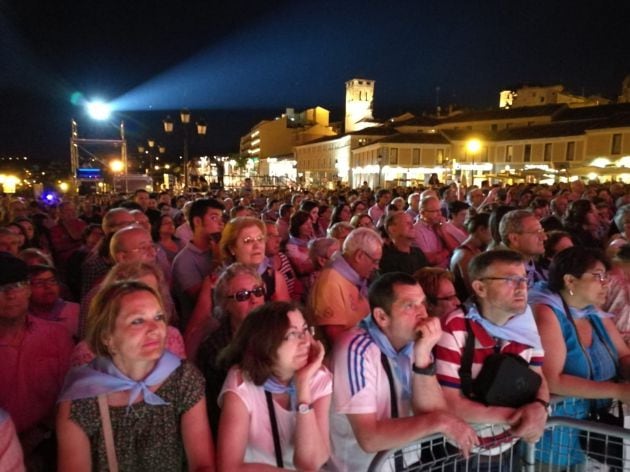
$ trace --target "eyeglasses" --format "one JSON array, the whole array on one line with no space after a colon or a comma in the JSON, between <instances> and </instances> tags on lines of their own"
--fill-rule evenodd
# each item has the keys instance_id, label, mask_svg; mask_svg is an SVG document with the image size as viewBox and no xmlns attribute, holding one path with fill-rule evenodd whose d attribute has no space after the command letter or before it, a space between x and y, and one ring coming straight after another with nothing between
<instances>
[{"instance_id":1,"label":"eyeglasses","mask_svg":"<svg viewBox=\"0 0 630 472\"><path fill-rule=\"evenodd\" d=\"M299 339L303 339L305 336L309 335L314 338L315 334L315 326L305 326L301 331L297 330L291 330L285 335L283 339L287 341L291 341Z\"/></svg>"},{"instance_id":2,"label":"eyeglasses","mask_svg":"<svg viewBox=\"0 0 630 472\"><path fill-rule=\"evenodd\" d=\"M375 258L365 251L362 251L370 260L373 264L377 266L380 265L380 258Z\"/></svg>"},{"instance_id":3,"label":"eyeglasses","mask_svg":"<svg viewBox=\"0 0 630 472\"><path fill-rule=\"evenodd\" d=\"M154 244L149 244L145 245L142 245L136 248L125 250L121 252L132 253L145 253L145 254L158 252L157 251L157 246Z\"/></svg>"},{"instance_id":4,"label":"eyeglasses","mask_svg":"<svg viewBox=\"0 0 630 472\"><path fill-rule=\"evenodd\" d=\"M458 298L457 294L451 294L453 295L449 295L441 297L435 297L434 299L437 301L449 301L458 300Z\"/></svg>"},{"instance_id":5,"label":"eyeglasses","mask_svg":"<svg viewBox=\"0 0 630 472\"><path fill-rule=\"evenodd\" d=\"M25 288L29 286L29 282L27 281L19 281L21 282L17 282L8 284L0 285L0 293L5 293L13 290L17 290Z\"/></svg>"},{"instance_id":6,"label":"eyeglasses","mask_svg":"<svg viewBox=\"0 0 630 472\"><path fill-rule=\"evenodd\" d=\"M527 285L528 281L528 277L518 276L508 276L504 277L484 277L479 280L496 280L503 281L510 285L514 288L516 288L523 284Z\"/></svg>"},{"instance_id":7,"label":"eyeglasses","mask_svg":"<svg viewBox=\"0 0 630 472\"><path fill-rule=\"evenodd\" d=\"M592 275L596 280L597 278L602 285L610 280L610 275L606 272L592 272L588 274Z\"/></svg>"},{"instance_id":8,"label":"eyeglasses","mask_svg":"<svg viewBox=\"0 0 630 472\"><path fill-rule=\"evenodd\" d=\"M248 236L242 239L242 242L246 245L250 245L254 243L255 242L265 242L266 240L266 236L264 235L260 235L254 238Z\"/></svg>"},{"instance_id":9,"label":"eyeglasses","mask_svg":"<svg viewBox=\"0 0 630 472\"><path fill-rule=\"evenodd\" d=\"M58 281L57 279L53 277L54 278L40 279L32 279L29 284L33 287L38 288L49 287L53 287L58 285Z\"/></svg>"},{"instance_id":10,"label":"eyeglasses","mask_svg":"<svg viewBox=\"0 0 630 472\"><path fill-rule=\"evenodd\" d=\"M517 234L533 234L538 236L542 236L545 235L545 231L543 228L539 228L539 229L528 231L521 231Z\"/></svg>"},{"instance_id":11,"label":"eyeglasses","mask_svg":"<svg viewBox=\"0 0 630 472\"><path fill-rule=\"evenodd\" d=\"M259 286L249 290L242 290L235 293L236 294L226 296L226 298L233 299L239 302L242 302L251 299L252 296L259 297L264 296L266 291L264 286Z\"/></svg>"}]
</instances>

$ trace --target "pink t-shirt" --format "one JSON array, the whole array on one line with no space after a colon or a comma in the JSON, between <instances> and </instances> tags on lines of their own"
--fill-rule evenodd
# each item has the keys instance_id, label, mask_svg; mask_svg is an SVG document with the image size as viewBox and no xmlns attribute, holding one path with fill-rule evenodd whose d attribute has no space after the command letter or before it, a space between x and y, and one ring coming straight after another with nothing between
<instances>
[{"instance_id":1,"label":"pink t-shirt","mask_svg":"<svg viewBox=\"0 0 630 472\"><path fill-rule=\"evenodd\" d=\"M73 347L72 341L65 327L58 323L44 320L28 315L23 339L19 345L0 345L0 406L10 414L19 434L43 423L51 425L57 398L70 365L70 358Z\"/></svg>"}]
</instances>

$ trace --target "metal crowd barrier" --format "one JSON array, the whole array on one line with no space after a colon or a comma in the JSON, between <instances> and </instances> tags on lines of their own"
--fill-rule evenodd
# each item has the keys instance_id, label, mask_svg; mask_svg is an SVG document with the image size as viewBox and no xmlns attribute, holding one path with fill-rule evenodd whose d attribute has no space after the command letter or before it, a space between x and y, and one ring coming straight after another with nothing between
<instances>
[{"instance_id":1,"label":"metal crowd barrier","mask_svg":"<svg viewBox=\"0 0 630 472\"><path fill-rule=\"evenodd\" d=\"M613 472L630 471L630 429L579 419L557 416L551 415L547 422L544 435L537 443L531 444L504 437L495 443L484 441L483 446L475 449L467 459L441 435L433 435L411 443L401 448L383 451L376 455L368 470L372 472L412 472L416 471L471 472L477 471L510 472ZM476 428L480 436L495 437L504 427L500 425L487 426ZM566 410L574 399L562 399L555 399L553 409L559 412ZM585 446L589 448L589 455L584 451Z\"/></svg>"}]
</instances>

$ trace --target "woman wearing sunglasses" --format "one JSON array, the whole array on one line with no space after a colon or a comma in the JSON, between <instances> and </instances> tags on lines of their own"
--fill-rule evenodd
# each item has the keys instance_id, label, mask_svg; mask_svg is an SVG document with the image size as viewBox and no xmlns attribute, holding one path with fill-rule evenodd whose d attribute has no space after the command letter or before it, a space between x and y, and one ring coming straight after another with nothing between
<instances>
[{"instance_id":1,"label":"woman wearing sunglasses","mask_svg":"<svg viewBox=\"0 0 630 472\"><path fill-rule=\"evenodd\" d=\"M217 404L217 398L227 375L227 369L220 368L216 363L218 355L230 342L238 331L243 321L253 309L264 304L265 286L263 281L255 269L240 263L234 263L227 267L213 286L214 298L214 303L210 302L205 312L196 310L187 328L185 336L187 351L190 359L196 359L197 364L206 378L206 390L207 408L210 422L215 438L218 425L220 410ZM212 319L219 319L219 328L212 330L207 328ZM207 298L211 300L212 287L202 288L204 296L208 294Z\"/></svg>"},{"instance_id":2,"label":"woman wearing sunglasses","mask_svg":"<svg viewBox=\"0 0 630 472\"><path fill-rule=\"evenodd\" d=\"M257 465L262 470L280 468L319 471L330 455L329 432L329 411L332 388L332 375L322 364L325 349L313 336L313 331L296 305L284 302L271 302L252 311L243 322L234 339L220 356L220 363L230 370L218 400L222 408L219 427L218 448L219 470L232 472L244 469L253 470Z\"/></svg>"},{"instance_id":3,"label":"woman wearing sunglasses","mask_svg":"<svg viewBox=\"0 0 630 472\"><path fill-rule=\"evenodd\" d=\"M548 283L536 285L529 295L529 301L533 308L545 353L545 361L542 368L551 393L572 398L556 406L553 415L582 419L588 415L590 410L606 409L614 399L630 402L630 384L617 383L617 379L628 379L630 372L630 348L626 345L611 316L598 309L605 303L608 288L610 264L601 250L576 245L559 252L550 263ZM551 430L545 433L540 459L544 462L550 462L549 452L550 440L556 445L560 434L564 434L563 443L571 453L554 456L554 463L564 466L584 463L585 457L580 450L578 431L555 428L552 436Z\"/></svg>"},{"instance_id":4,"label":"woman wearing sunglasses","mask_svg":"<svg viewBox=\"0 0 630 472\"><path fill-rule=\"evenodd\" d=\"M238 217L231 220L225 225L219 245L222 259L226 265L236 262L244 264L255 269L264 281L265 287L265 301L290 301L290 294L284 276L278 270L274 269L273 264L265 255L266 237L266 226L261 220L251 217Z\"/></svg>"}]
</instances>

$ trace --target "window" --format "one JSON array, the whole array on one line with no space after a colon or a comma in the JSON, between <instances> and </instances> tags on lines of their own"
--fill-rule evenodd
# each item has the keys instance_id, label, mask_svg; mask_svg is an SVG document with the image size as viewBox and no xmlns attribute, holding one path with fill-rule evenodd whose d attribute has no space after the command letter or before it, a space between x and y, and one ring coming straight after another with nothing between
<instances>
[{"instance_id":1,"label":"window","mask_svg":"<svg viewBox=\"0 0 630 472\"><path fill-rule=\"evenodd\" d=\"M571 141L567 143L566 154L566 160L569 161L574 161L575 157L575 141Z\"/></svg>"},{"instance_id":2,"label":"window","mask_svg":"<svg viewBox=\"0 0 630 472\"><path fill-rule=\"evenodd\" d=\"M531 162L531 144L526 144L524 148L524 162Z\"/></svg>"},{"instance_id":3,"label":"window","mask_svg":"<svg viewBox=\"0 0 630 472\"><path fill-rule=\"evenodd\" d=\"M391 148L389 152L389 164L392 165L397 165L398 163L398 149L396 148Z\"/></svg>"},{"instance_id":4,"label":"window","mask_svg":"<svg viewBox=\"0 0 630 472\"><path fill-rule=\"evenodd\" d=\"M437 150L436 159L437 163L435 164L440 165L444 163L444 151L443 149L439 149Z\"/></svg>"},{"instance_id":5,"label":"window","mask_svg":"<svg viewBox=\"0 0 630 472\"><path fill-rule=\"evenodd\" d=\"M508 145L507 147L506 145L505 158L505 162L512 162L513 158L513 147L512 145Z\"/></svg>"},{"instance_id":6,"label":"window","mask_svg":"<svg viewBox=\"0 0 630 472\"><path fill-rule=\"evenodd\" d=\"M545 143L544 148L544 161L547 162L551 162L552 150L552 143Z\"/></svg>"},{"instance_id":7,"label":"window","mask_svg":"<svg viewBox=\"0 0 630 472\"><path fill-rule=\"evenodd\" d=\"M621 152L621 134L613 134L612 138L611 153L612 154L620 154Z\"/></svg>"},{"instance_id":8,"label":"window","mask_svg":"<svg viewBox=\"0 0 630 472\"><path fill-rule=\"evenodd\" d=\"M420 149L413 149L412 154L412 165L417 166L421 165L420 164Z\"/></svg>"}]
</instances>

